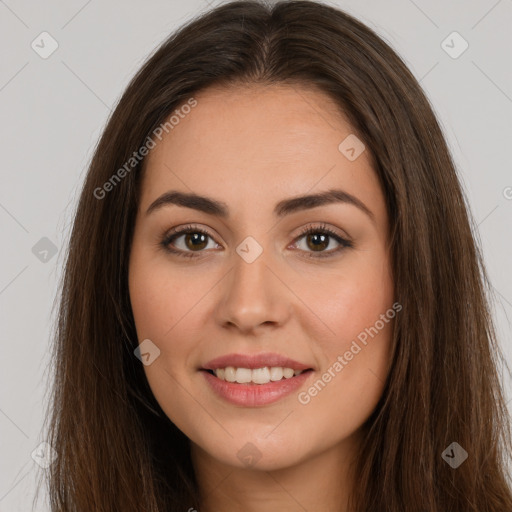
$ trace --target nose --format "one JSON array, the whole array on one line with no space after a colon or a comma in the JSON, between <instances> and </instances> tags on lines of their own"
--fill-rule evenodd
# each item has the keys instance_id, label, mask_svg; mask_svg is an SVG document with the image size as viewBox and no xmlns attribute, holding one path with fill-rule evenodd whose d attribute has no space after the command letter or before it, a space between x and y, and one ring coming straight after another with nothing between
<instances>
[{"instance_id":1,"label":"nose","mask_svg":"<svg viewBox=\"0 0 512 512\"><path fill-rule=\"evenodd\" d=\"M287 286L276 265L271 262L265 249L257 259L249 263L236 253L233 254L233 267L224 280L220 292L222 296L216 311L217 319L224 327L235 326L240 331L246 333L258 330L261 326L266 325L275 328L282 327L289 317L292 305L290 298L291 293Z\"/></svg>"}]
</instances>

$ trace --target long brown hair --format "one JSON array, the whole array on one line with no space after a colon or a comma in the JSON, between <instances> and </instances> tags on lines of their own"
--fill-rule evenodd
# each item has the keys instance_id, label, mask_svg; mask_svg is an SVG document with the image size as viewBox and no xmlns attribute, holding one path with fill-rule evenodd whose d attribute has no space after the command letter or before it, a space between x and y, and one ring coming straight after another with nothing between
<instances>
[{"instance_id":1,"label":"long brown hair","mask_svg":"<svg viewBox=\"0 0 512 512\"><path fill-rule=\"evenodd\" d=\"M127 271L143 161L126 165L152 132L195 93L212 85L243 87L254 83L314 86L334 99L368 150L381 183L392 228L391 247L396 300L404 306L393 330L393 361L382 398L364 426L365 440L357 464L351 510L362 512L436 512L443 511L502 512L512 510L512 492L506 469L512 451L510 425L497 368L502 359L491 316L489 286L472 218L443 134L427 99L401 58L373 31L339 9L309 1L279 2L272 6L253 1L237 1L223 5L191 21L163 43L136 74L112 114L94 154L78 204L67 255L54 346L54 378L47 439L58 455L47 472L52 511L166 511L199 509L198 490L189 453L189 440L167 418L150 391L141 362L133 355L138 343L129 300ZM456 441L468 454L467 459L455 470L442 455Z\"/></svg>"}]
</instances>

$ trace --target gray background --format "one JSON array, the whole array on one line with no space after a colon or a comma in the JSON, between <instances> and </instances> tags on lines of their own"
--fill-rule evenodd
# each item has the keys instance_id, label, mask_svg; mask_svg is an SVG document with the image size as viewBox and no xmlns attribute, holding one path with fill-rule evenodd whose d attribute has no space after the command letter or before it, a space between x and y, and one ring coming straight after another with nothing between
<instances>
[{"instance_id":1,"label":"gray background","mask_svg":"<svg viewBox=\"0 0 512 512\"><path fill-rule=\"evenodd\" d=\"M76 201L92 151L110 110L147 55L177 27L198 13L221 3L202 0L120 1L78 0L37 2L0 0L0 93L2 161L1 165L0 214L2 245L0 280L1 348L0 369L0 512L30 511L39 467L30 455L44 438L42 428L53 305L63 262L63 254ZM512 200L511 143L512 77L510 62L512 14L512 0L446 1L407 0L373 1L330 1L374 28L405 60L429 96L447 138L469 199L483 248L486 264L499 301L494 306L499 335L509 363L512 359L510 314L512 310L512 275L510 271ZM60 46L45 60L30 45L44 30L50 33ZM468 42L469 48L456 59L447 54L441 43L455 30ZM512 397L511 378L503 377L508 398ZM40 252L49 246L48 238L58 251L55 255ZM461 43L449 38L447 44L458 50ZM41 501L34 510L48 510Z\"/></svg>"}]
</instances>

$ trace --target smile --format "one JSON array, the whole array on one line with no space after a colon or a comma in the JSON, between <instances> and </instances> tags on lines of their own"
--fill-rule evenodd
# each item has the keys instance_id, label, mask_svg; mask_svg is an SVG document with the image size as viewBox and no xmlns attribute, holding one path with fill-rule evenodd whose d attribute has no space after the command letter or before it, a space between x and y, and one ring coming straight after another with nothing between
<instances>
[{"instance_id":1,"label":"smile","mask_svg":"<svg viewBox=\"0 0 512 512\"><path fill-rule=\"evenodd\" d=\"M299 362L281 354L271 353L247 354L233 353L218 357L204 364L199 370L203 374L207 384L214 396L235 405L249 407L268 405L286 397L299 388L309 379L314 372L314 366Z\"/></svg>"},{"instance_id":2,"label":"smile","mask_svg":"<svg viewBox=\"0 0 512 512\"><path fill-rule=\"evenodd\" d=\"M229 366L225 368L220 368L213 370L209 370L218 378L231 383L235 382L239 384L247 384L251 383L261 385L282 380L283 379L289 379L300 374L305 370L297 370L287 367L265 367L252 369L248 368L236 368L232 366Z\"/></svg>"}]
</instances>

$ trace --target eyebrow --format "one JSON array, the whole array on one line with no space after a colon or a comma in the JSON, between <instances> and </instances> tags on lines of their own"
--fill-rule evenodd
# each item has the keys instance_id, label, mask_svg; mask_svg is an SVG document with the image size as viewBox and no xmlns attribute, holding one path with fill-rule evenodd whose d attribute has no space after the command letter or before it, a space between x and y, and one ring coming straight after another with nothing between
<instances>
[{"instance_id":1,"label":"eyebrow","mask_svg":"<svg viewBox=\"0 0 512 512\"><path fill-rule=\"evenodd\" d=\"M353 205L370 217L372 221L376 221L374 215L364 203L355 196L340 189L331 189L320 193L294 197L283 200L277 203L274 209L274 214L278 217L282 217L300 211L330 204L341 203ZM175 191L168 191L156 199L147 209L146 214L147 215L167 205L176 205L193 209L222 218L229 218L229 209L226 203L207 197L191 193L187 193Z\"/></svg>"}]
</instances>

